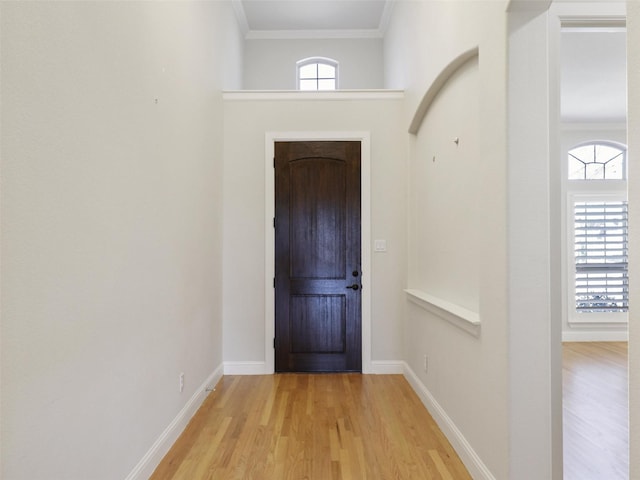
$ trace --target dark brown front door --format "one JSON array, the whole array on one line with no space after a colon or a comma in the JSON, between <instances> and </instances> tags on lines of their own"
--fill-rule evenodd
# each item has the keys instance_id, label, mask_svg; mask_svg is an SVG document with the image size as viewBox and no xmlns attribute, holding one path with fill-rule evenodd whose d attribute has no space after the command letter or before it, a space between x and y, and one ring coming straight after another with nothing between
<instances>
[{"instance_id":1,"label":"dark brown front door","mask_svg":"<svg viewBox=\"0 0 640 480\"><path fill-rule=\"evenodd\" d=\"M276 142L275 147L275 273L275 330L276 334L275 371L280 372L302 371L313 372L361 371L361 311L360 142Z\"/></svg>"}]
</instances>

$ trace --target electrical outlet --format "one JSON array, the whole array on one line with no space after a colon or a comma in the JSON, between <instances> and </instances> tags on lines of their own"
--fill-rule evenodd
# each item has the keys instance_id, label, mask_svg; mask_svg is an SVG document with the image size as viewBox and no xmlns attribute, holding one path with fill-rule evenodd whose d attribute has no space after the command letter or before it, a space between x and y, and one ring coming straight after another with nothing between
<instances>
[{"instance_id":1,"label":"electrical outlet","mask_svg":"<svg viewBox=\"0 0 640 480\"><path fill-rule=\"evenodd\" d=\"M182 393L184 389L184 374L182 371L179 375L179 392Z\"/></svg>"},{"instance_id":2,"label":"electrical outlet","mask_svg":"<svg viewBox=\"0 0 640 480\"><path fill-rule=\"evenodd\" d=\"M423 365L425 373L428 373L428 357L425 353L423 360Z\"/></svg>"}]
</instances>

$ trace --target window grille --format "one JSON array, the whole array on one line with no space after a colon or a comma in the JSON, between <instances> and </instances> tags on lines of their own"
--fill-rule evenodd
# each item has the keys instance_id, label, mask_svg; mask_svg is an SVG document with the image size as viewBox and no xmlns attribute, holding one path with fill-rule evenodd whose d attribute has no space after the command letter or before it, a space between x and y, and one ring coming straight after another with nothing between
<instances>
[{"instance_id":1,"label":"window grille","mask_svg":"<svg viewBox=\"0 0 640 480\"><path fill-rule=\"evenodd\" d=\"M299 90L312 91L333 90L337 90L338 70L338 62L334 60L326 58L310 58L297 62L297 84Z\"/></svg>"},{"instance_id":2,"label":"window grille","mask_svg":"<svg viewBox=\"0 0 640 480\"><path fill-rule=\"evenodd\" d=\"M603 142L596 142L582 145L574 148L568 152L568 176L569 180L622 180L626 179L626 150L614 144Z\"/></svg>"}]
</instances>

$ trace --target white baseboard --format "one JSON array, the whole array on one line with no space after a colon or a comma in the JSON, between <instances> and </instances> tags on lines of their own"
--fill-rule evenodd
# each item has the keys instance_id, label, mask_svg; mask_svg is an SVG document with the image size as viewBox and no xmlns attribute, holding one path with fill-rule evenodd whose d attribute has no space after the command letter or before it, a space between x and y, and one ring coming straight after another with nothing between
<instances>
[{"instance_id":1,"label":"white baseboard","mask_svg":"<svg viewBox=\"0 0 640 480\"><path fill-rule=\"evenodd\" d=\"M263 361L228 361L224 363L224 375L261 375L270 373L266 371L266 363Z\"/></svg>"},{"instance_id":2,"label":"white baseboard","mask_svg":"<svg viewBox=\"0 0 640 480\"><path fill-rule=\"evenodd\" d=\"M224 363L224 375L261 375L274 373L266 371L266 365L264 361L229 361ZM371 361L371 374L404 374L404 361L387 360L385 361Z\"/></svg>"},{"instance_id":3,"label":"white baseboard","mask_svg":"<svg viewBox=\"0 0 640 480\"><path fill-rule=\"evenodd\" d=\"M404 367L405 363L402 361L387 360L385 361L371 361L371 374L404 374Z\"/></svg>"},{"instance_id":4,"label":"white baseboard","mask_svg":"<svg viewBox=\"0 0 640 480\"><path fill-rule=\"evenodd\" d=\"M152 474L171 447L182 433L193 416L202 404L209 392L207 390L213 388L223 376L223 367L221 364L205 381L197 390L174 419L154 443L153 445L125 479L126 480L147 480Z\"/></svg>"},{"instance_id":5,"label":"white baseboard","mask_svg":"<svg viewBox=\"0 0 640 480\"><path fill-rule=\"evenodd\" d=\"M445 411L438 403L408 364L404 363L404 375L451 444L468 470L472 478L476 480L496 480L492 474L455 424Z\"/></svg>"},{"instance_id":6,"label":"white baseboard","mask_svg":"<svg viewBox=\"0 0 640 480\"><path fill-rule=\"evenodd\" d=\"M224 375L266 375L274 372L267 372L265 362L255 361L257 362L224 362ZM379 360L371 362L371 373L375 375L381 375L404 374L404 362L400 360Z\"/></svg>"},{"instance_id":7,"label":"white baseboard","mask_svg":"<svg viewBox=\"0 0 640 480\"><path fill-rule=\"evenodd\" d=\"M628 331L566 331L562 333L562 342L621 342L628 341Z\"/></svg>"}]
</instances>

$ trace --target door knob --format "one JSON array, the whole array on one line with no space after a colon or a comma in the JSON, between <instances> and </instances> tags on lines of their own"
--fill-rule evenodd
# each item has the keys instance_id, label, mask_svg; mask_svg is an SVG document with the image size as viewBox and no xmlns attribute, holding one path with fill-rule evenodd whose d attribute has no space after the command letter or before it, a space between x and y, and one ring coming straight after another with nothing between
<instances>
[{"instance_id":1,"label":"door knob","mask_svg":"<svg viewBox=\"0 0 640 480\"><path fill-rule=\"evenodd\" d=\"M350 286L348 286L345 288L351 289L355 291L359 290L360 286L358 284L354 284Z\"/></svg>"}]
</instances>

